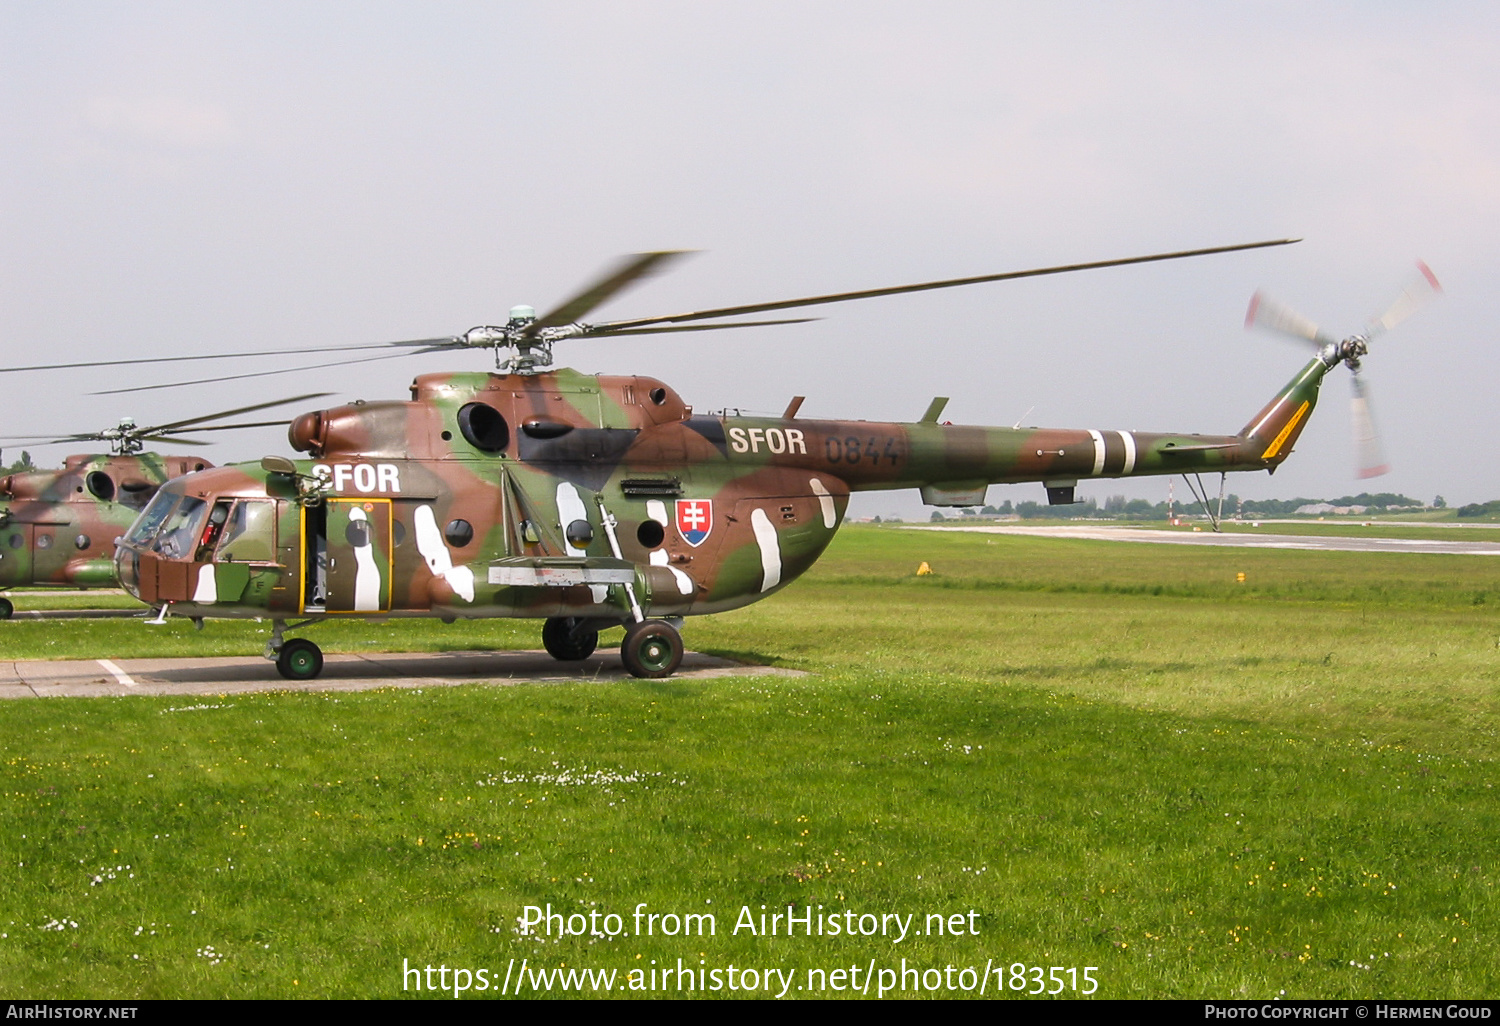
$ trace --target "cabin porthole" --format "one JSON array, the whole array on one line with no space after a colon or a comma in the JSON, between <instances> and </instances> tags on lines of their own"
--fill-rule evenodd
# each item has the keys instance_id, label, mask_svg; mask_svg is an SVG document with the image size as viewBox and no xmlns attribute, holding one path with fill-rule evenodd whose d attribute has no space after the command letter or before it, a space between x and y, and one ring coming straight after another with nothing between
<instances>
[{"instance_id":1,"label":"cabin porthole","mask_svg":"<svg viewBox=\"0 0 1500 1026\"><path fill-rule=\"evenodd\" d=\"M586 519L576 519L569 523L565 531L565 536L568 542L576 548L585 549L593 540L593 528Z\"/></svg>"},{"instance_id":2,"label":"cabin porthole","mask_svg":"<svg viewBox=\"0 0 1500 1026\"><path fill-rule=\"evenodd\" d=\"M661 523L653 519L649 519L642 522L639 526L636 533L637 539L642 546L648 549L654 549L662 545L665 539L665 529Z\"/></svg>"},{"instance_id":3,"label":"cabin porthole","mask_svg":"<svg viewBox=\"0 0 1500 1026\"><path fill-rule=\"evenodd\" d=\"M454 519L447 524L444 531L444 537L451 546L461 548L468 545L473 539L473 527L468 521L461 519Z\"/></svg>"}]
</instances>

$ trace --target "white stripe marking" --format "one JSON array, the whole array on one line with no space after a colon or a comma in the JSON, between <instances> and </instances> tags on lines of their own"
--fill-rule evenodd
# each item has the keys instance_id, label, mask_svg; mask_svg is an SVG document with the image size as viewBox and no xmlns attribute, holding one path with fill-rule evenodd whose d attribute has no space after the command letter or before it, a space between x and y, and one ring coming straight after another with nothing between
<instances>
[{"instance_id":1,"label":"white stripe marking","mask_svg":"<svg viewBox=\"0 0 1500 1026\"><path fill-rule=\"evenodd\" d=\"M764 509L756 508L751 515L752 528L760 550L763 567L763 581L760 591L765 592L779 585L781 574L781 560L777 533Z\"/></svg>"},{"instance_id":2,"label":"white stripe marking","mask_svg":"<svg viewBox=\"0 0 1500 1026\"><path fill-rule=\"evenodd\" d=\"M213 564L203 564L200 568L195 592L192 601L196 603L217 603L216 577Z\"/></svg>"},{"instance_id":3,"label":"white stripe marking","mask_svg":"<svg viewBox=\"0 0 1500 1026\"><path fill-rule=\"evenodd\" d=\"M441 530L437 527L432 506L422 505L417 508L413 516L413 530L418 550L434 576L442 576L458 595L468 602L474 602L474 578L472 569L466 566L454 566L450 552L445 543Z\"/></svg>"},{"instance_id":4,"label":"white stripe marking","mask_svg":"<svg viewBox=\"0 0 1500 1026\"><path fill-rule=\"evenodd\" d=\"M103 668L114 676L117 682L127 687L135 687L139 685L121 668L111 660L103 659L97 661Z\"/></svg>"},{"instance_id":5,"label":"white stripe marking","mask_svg":"<svg viewBox=\"0 0 1500 1026\"><path fill-rule=\"evenodd\" d=\"M1279 412L1286 403L1289 396L1282 396L1272 407L1255 425L1247 434L1249 436L1257 436L1260 430L1275 414Z\"/></svg>"},{"instance_id":6,"label":"white stripe marking","mask_svg":"<svg viewBox=\"0 0 1500 1026\"><path fill-rule=\"evenodd\" d=\"M670 565L668 555L664 549L655 549L648 556L651 565L665 568L673 575L680 593L685 596L692 594L694 585L690 577L682 571Z\"/></svg>"},{"instance_id":7,"label":"white stripe marking","mask_svg":"<svg viewBox=\"0 0 1500 1026\"><path fill-rule=\"evenodd\" d=\"M833 499L827 488L818 478L812 478L809 482L814 493L818 496L825 528L832 529L836 523L836 512Z\"/></svg>"},{"instance_id":8,"label":"white stripe marking","mask_svg":"<svg viewBox=\"0 0 1500 1026\"><path fill-rule=\"evenodd\" d=\"M1104 466L1106 449L1102 433L1096 430L1089 430L1088 432L1093 442L1095 458L1091 476L1098 476L1102 473Z\"/></svg>"},{"instance_id":9,"label":"white stripe marking","mask_svg":"<svg viewBox=\"0 0 1500 1026\"><path fill-rule=\"evenodd\" d=\"M1121 430L1119 434L1125 446L1125 460L1121 471L1122 475L1128 475L1132 473L1136 460L1136 446L1132 434Z\"/></svg>"},{"instance_id":10,"label":"white stripe marking","mask_svg":"<svg viewBox=\"0 0 1500 1026\"><path fill-rule=\"evenodd\" d=\"M368 530L355 536L363 538L362 543L353 545L356 564L354 610L359 611L378 611L380 607L381 580L373 549L373 526L364 510L356 506L349 508L349 521L366 523Z\"/></svg>"},{"instance_id":11,"label":"white stripe marking","mask_svg":"<svg viewBox=\"0 0 1500 1026\"><path fill-rule=\"evenodd\" d=\"M568 556L586 556L586 551L576 546L566 538L566 529L574 520L588 520L586 507L582 498L573 484L564 481L557 484L556 495L560 526L564 529L564 547ZM608 596L608 587L604 585L590 585L591 591L595 603L603 603Z\"/></svg>"}]
</instances>

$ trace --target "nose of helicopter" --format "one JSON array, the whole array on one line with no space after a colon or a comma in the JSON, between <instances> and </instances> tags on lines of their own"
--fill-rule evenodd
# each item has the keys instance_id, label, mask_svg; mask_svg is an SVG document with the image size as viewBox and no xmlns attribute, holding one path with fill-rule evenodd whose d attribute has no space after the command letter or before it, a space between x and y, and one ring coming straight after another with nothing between
<instances>
[{"instance_id":1,"label":"nose of helicopter","mask_svg":"<svg viewBox=\"0 0 1500 1026\"><path fill-rule=\"evenodd\" d=\"M117 538L113 560L117 579L121 587L129 594L138 600L142 600L139 590L140 572L140 554L125 545L123 538Z\"/></svg>"}]
</instances>

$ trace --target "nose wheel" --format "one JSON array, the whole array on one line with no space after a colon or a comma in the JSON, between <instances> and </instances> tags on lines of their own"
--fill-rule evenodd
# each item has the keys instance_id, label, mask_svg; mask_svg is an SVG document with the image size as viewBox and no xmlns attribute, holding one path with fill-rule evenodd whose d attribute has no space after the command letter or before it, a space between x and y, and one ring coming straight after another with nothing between
<instances>
[{"instance_id":1,"label":"nose wheel","mask_svg":"<svg viewBox=\"0 0 1500 1026\"><path fill-rule=\"evenodd\" d=\"M312 680L320 674L323 667L324 661L320 648L314 643L304 638L297 638L285 642L276 658L276 666L279 673L283 678L300 681Z\"/></svg>"},{"instance_id":2,"label":"nose wheel","mask_svg":"<svg viewBox=\"0 0 1500 1026\"><path fill-rule=\"evenodd\" d=\"M627 626L625 636L621 644L621 657L626 668L634 677L650 679L667 677L678 669L683 658L684 648L680 634L674 626L662 620L645 620Z\"/></svg>"}]
</instances>

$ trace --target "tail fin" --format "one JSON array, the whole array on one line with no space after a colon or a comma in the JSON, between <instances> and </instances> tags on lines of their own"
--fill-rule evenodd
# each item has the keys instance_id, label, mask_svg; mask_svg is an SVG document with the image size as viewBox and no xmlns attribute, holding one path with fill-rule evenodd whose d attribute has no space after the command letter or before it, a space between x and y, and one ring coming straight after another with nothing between
<instances>
[{"instance_id":1,"label":"tail fin","mask_svg":"<svg viewBox=\"0 0 1500 1026\"><path fill-rule=\"evenodd\" d=\"M1238 434L1252 453L1273 467L1280 464L1289 454L1316 405L1320 385L1329 367L1321 358L1314 358Z\"/></svg>"}]
</instances>

